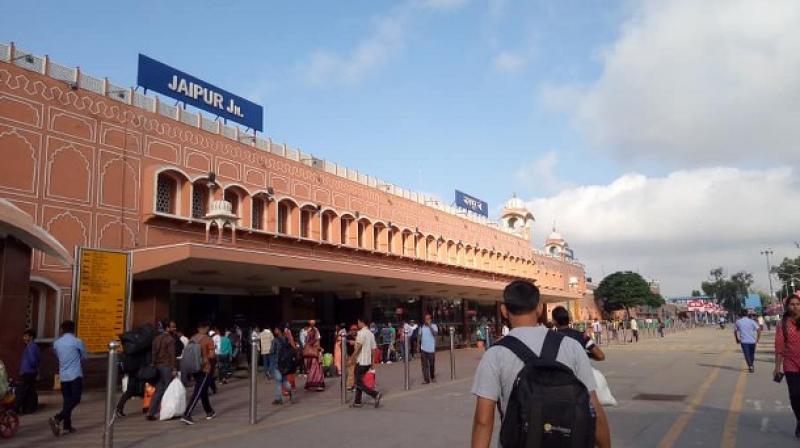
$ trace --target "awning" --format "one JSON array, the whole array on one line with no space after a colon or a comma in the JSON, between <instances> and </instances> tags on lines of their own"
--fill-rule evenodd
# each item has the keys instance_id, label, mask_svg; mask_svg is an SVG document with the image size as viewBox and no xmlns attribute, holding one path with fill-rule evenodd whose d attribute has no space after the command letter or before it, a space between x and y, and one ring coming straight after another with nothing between
<instances>
[{"instance_id":1,"label":"awning","mask_svg":"<svg viewBox=\"0 0 800 448\"><path fill-rule=\"evenodd\" d=\"M5 199L0 199L0 237L6 237L11 236L23 242L31 248L39 250L48 255L56 258L65 266L70 266L73 262L72 257L69 253L55 238L42 228L36 225L32 217L28 214L14 205L9 201Z\"/></svg>"}]
</instances>

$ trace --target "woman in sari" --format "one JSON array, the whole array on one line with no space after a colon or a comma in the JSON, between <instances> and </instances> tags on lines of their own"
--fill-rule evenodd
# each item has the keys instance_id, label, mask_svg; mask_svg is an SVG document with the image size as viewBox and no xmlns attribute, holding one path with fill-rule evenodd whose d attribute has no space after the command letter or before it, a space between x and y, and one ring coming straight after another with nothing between
<instances>
[{"instance_id":1,"label":"woman in sari","mask_svg":"<svg viewBox=\"0 0 800 448\"><path fill-rule=\"evenodd\" d=\"M342 336L346 335L345 328L345 324L336 325L335 329L334 354L334 364L336 371L337 375L341 376L342 372L342 365L341 361L342 351Z\"/></svg>"},{"instance_id":2,"label":"woman in sari","mask_svg":"<svg viewBox=\"0 0 800 448\"><path fill-rule=\"evenodd\" d=\"M284 336L291 347L297 352L298 346L293 336L291 329L290 323L286 321L284 329ZM288 381L291 386L292 390L296 390L296 381L295 374L296 373L292 372L286 375ZM284 396L289 396L289 391L284 389Z\"/></svg>"},{"instance_id":3,"label":"woman in sari","mask_svg":"<svg viewBox=\"0 0 800 448\"><path fill-rule=\"evenodd\" d=\"M307 374L305 388L307 390L323 391L325 387L324 374L320 363L321 343L319 330L316 328L314 320L310 320L306 339L306 343L303 348L303 353L305 368Z\"/></svg>"}]
</instances>

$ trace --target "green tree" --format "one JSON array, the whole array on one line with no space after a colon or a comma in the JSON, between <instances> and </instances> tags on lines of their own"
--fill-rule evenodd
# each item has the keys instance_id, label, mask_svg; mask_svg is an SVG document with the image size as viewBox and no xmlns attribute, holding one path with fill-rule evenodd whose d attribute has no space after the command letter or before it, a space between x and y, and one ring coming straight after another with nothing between
<instances>
[{"instance_id":1,"label":"green tree","mask_svg":"<svg viewBox=\"0 0 800 448\"><path fill-rule=\"evenodd\" d=\"M702 293L698 290L692 290L691 295L691 297L697 297L702 295Z\"/></svg>"},{"instance_id":2,"label":"green tree","mask_svg":"<svg viewBox=\"0 0 800 448\"><path fill-rule=\"evenodd\" d=\"M777 275L781 283L778 292L778 297L783 301L792 290L792 284L794 283L795 290L800 289L800 256L794 259L788 258L784 258L780 265L774 266L772 268L772 273Z\"/></svg>"},{"instance_id":3,"label":"green tree","mask_svg":"<svg viewBox=\"0 0 800 448\"><path fill-rule=\"evenodd\" d=\"M720 305L727 310L736 314L740 313L744 307L744 300L753 282L753 277L750 273L743 271L738 272L729 277L725 273L723 267L717 267L710 271L710 280L702 282L701 288L705 294L713 298L714 302Z\"/></svg>"},{"instance_id":4,"label":"green tree","mask_svg":"<svg viewBox=\"0 0 800 448\"><path fill-rule=\"evenodd\" d=\"M647 302L653 299L654 294L651 292L649 284L637 273L626 271L624 272L616 272L605 277L600 283L595 291L595 295L602 303L604 309L608 312L625 309L628 315L630 315L629 308L650 303Z\"/></svg>"}]
</instances>

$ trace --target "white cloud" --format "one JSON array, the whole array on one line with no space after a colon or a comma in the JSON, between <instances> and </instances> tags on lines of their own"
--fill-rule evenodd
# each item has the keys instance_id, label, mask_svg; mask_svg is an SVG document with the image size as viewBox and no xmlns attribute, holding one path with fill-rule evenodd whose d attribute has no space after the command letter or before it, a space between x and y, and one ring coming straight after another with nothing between
<instances>
[{"instance_id":1,"label":"white cloud","mask_svg":"<svg viewBox=\"0 0 800 448\"><path fill-rule=\"evenodd\" d=\"M413 24L415 19L426 12L444 12L456 10L466 4L468 0L411 0L396 7L386 14L375 19L371 33L359 42L348 52L344 55L325 50L316 50L301 67L303 75L308 82L316 85L331 83L355 84L383 67L404 50L409 36L408 30Z\"/></svg>"},{"instance_id":2,"label":"white cloud","mask_svg":"<svg viewBox=\"0 0 800 448\"><path fill-rule=\"evenodd\" d=\"M527 61L523 56L509 51L502 51L493 58L492 65L496 71L507 73L513 73L518 72L525 67Z\"/></svg>"},{"instance_id":3,"label":"white cloud","mask_svg":"<svg viewBox=\"0 0 800 448\"><path fill-rule=\"evenodd\" d=\"M747 160L800 161L800 93L800 3L796 0L648 0L640 3L630 19L622 28L619 39L601 53L602 73L595 82L581 87L552 85L542 88L542 100L569 110L577 126L593 145L613 151L621 159L648 158L707 165Z\"/></svg>"},{"instance_id":4,"label":"white cloud","mask_svg":"<svg viewBox=\"0 0 800 448\"><path fill-rule=\"evenodd\" d=\"M521 184L531 188L540 188L542 193L551 193L560 191L572 186L563 180L556 174L556 170L558 162L558 154L554 151L548 151L539 158L529 163L521 165L515 173L516 180Z\"/></svg>"},{"instance_id":5,"label":"white cloud","mask_svg":"<svg viewBox=\"0 0 800 448\"><path fill-rule=\"evenodd\" d=\"M792 243L800 237L800 182L797 171L787 167L766 170L744 170L732 168L712 168L676 171L664 177L649 177L638 174L623 175L607 185L592 185L565 190L553 196L534 199L528 203L538 222L534 238L541 245L553 219L591 275L600 280L603 275L619 270L636 270L661 280L664 294L687 294L698 287L713 267L722 266L732 271L747 270L755 275L758 287L767 290L765 260L758 252L769 246L775 249L777 259L798 254Z\"/></svg>"}]
</instances>

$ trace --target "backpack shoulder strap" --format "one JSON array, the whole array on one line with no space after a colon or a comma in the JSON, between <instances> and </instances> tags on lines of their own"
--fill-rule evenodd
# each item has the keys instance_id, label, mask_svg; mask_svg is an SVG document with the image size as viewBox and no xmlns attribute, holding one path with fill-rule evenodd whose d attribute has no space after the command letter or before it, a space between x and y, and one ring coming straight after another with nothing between
<instances>
[{"instance_id":1,"label":"backpack shoulder strap","mask_svg":"<svg viewBox=\"0 0 800 448\"><path fill-rule=\"evenodd\" d=\"M565 335L562 333L554 331L548 331L545 337L540 357L544 361L551 362L555 362L560 348L561 343Z\"/></svg>"},{"instance_id":2,"label":"backpack shoulder strap","mask_svg":"<svg viewBox=\"0 0 800 448\"><path fill-rule=\"evenodd\" d=\"M528 346L519 339L513 336L507 335L494 343L492 347L497 346L501 346L505 347L511 351L521 360L526 364L527 364L539 358Z\"/></svg>"}]
</instances>

